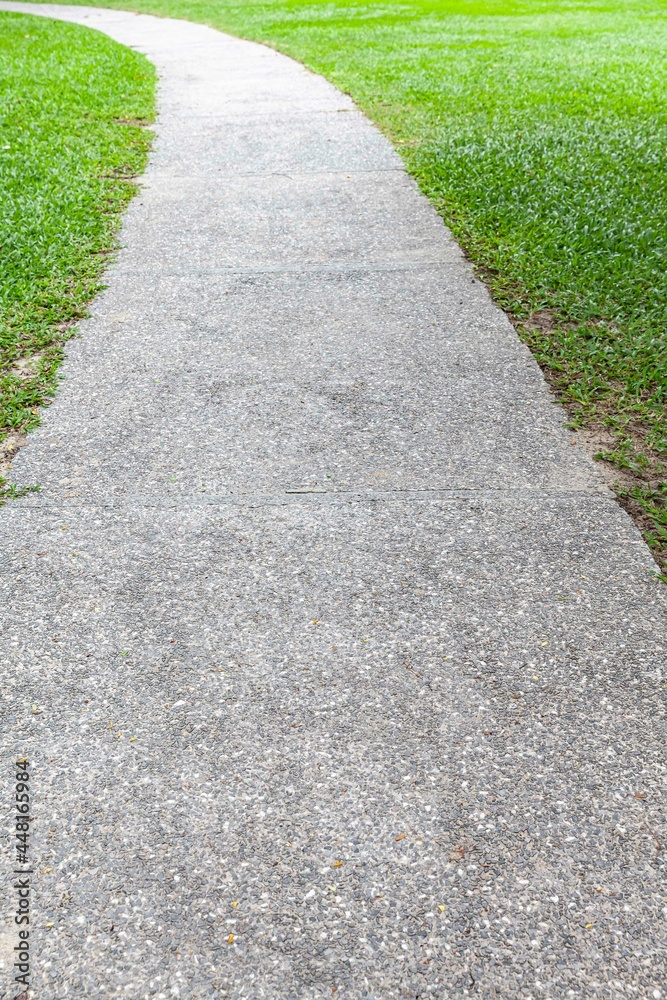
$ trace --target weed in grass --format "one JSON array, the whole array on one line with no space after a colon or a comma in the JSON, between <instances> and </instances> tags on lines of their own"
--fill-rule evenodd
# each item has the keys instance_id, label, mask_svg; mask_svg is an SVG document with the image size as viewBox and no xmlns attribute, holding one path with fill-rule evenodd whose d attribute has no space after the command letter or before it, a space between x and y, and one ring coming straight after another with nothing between
<instances>
[{"instance_id":1,"label":"weed in grass","mask_svg":"<svg viewBox=\"0 0 667 1000\"><path fill-rule=\"evenodd\" d=\"M100 284L100 277L113 249L121 212L135 191L133 177L143 169L151 136L140 124L152 119L155 74L148 60L90 29L37 17L0 13L0 248L0 452L10 460L24 434L39 422L39 408L53 392L64 345ZM0 483L0 499L18 495L19 488Z\"/></svg>"}]
</instances>

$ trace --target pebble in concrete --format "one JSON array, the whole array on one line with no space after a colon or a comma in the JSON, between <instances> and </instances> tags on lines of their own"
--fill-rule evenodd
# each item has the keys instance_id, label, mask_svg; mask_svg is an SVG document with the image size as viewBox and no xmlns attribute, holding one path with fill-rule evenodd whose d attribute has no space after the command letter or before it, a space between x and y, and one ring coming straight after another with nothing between
<instances>
[{"instance_id":1,"label":"pebble in concrete","mask_svg":"<svg viewBox=\"0 0 667 1000\"><path fill-rule=\"evenodd\" d=\"M659 997L664 994L665 595L646 547L569 434L538 369L390 148L346 97L287 58L194 24L94 9L20 5L20 9L88 24L146 52L160 70L160 116L155 154L123 227L122 251L65 364L63 385L42 426L13 464L19 481L42 483L41 492L3 508L2 757L28 756L33 764L35 889L33 986L38 997L280 998ZM0 959L12 951L14 929L5 910ZM11 768L5 763L3 801L9 817ZM2 875L9 886L11 857L6 843Z\"/></svg>"}]
</instances>

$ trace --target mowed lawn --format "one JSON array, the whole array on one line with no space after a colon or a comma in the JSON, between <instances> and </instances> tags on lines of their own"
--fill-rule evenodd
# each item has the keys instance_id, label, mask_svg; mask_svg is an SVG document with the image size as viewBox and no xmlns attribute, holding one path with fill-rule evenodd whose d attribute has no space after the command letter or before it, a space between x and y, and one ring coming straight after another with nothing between
<instances>
[{"instance_id":1,"label":"mowed lawn","mask_svg":"<svg viewBox=\"0 0 667 1000\"><path fill-rule=\"evenodd\" d=\"M345 90L399 148L407 166L437 207L532 350L569 411L573 428L584 428L594 450L605 456L621 497L641 525L660 562L667 567L667 92L667 0L525 0L402 0L398 3L314 0L112 0L108 5L198 20L243 37L266 42L304 62Z\"/></svg>"},{"instance_id":2,"label":"mowed lawn","mask_svg":"<svg viewBox=\"0 0 667 1000\"><path fill-rule=\"evenodd\" d=\"M153 118L155 74L147 60L89 29L37 17L0 13L0 453L4 453L0 497L12 492L5 469L22 434L37 424L40 406L53 391L64 344L100 284L100 278L113 248L121 212L136 188L132 177L143 169L151 137L142 123Z\"/></svg>"}]
</instances>

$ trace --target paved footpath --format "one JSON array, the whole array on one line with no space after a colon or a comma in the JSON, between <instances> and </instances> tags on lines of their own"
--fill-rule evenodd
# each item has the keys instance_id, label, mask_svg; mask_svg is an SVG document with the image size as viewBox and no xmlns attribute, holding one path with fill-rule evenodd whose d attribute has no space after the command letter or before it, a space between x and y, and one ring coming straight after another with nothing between
<instances>
[{"instance_id":1,"label":"paved footpath","mask_svg":"<svg viewBox=\"0 0 667 1000\"><path fill-rule=\"evenodd\" d=\"M23 8L88 24L147 54L161 74L158 140L141 192L127 212L120 255L64 366L64 383L42 426L13 463L17 481L42 483L41 493L3 508L2 808L10 826L12 759L26 753L32 762L34 806L33 982L35 998L375 998L655 998L666 996L664 844L666 590L655 581L651 555L574 440L537 367L389 146L344 95L284 56L197 25L112 11L44 6ZM11 889L4 896L3 958L14 945ZM3 873L11 886L11 842L4 838Z\"/></svg>"}]
</instances>

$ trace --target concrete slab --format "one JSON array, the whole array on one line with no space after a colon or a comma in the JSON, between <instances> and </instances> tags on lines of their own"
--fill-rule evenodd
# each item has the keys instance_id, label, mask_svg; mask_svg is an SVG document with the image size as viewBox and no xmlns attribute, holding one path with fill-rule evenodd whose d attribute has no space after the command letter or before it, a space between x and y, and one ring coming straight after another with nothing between
<instances>
[{"instance_id":1,"label":"concrete slab","mask_svg":"<svg viewBox=\"0 0 667 1000\"><path fill-rule=\"evenodd\" d=\"M161 76L158 142L141 193L126 216L119 257L63 368L63 384L41 427L13 463L17 481L42 483L41 492L3 507L1 704L3 758L30 757L34 774L32 982L35 996L295 998L515 997L660 997L664 988L664 816L666 594L647 548L577 445L527 351L379 135L332 87L281 55L196 25L115 11L2 3L1 7L78 20L148 52ZM0 996L6 994L15 930L7 909L0 916ZM7 838L1 875L7 890L13 879Z\"/></svg>"},{"instance_id":2,"label":"concrete slab","mask_svg":"<svg viewBox=\"0 0 667 1000\"><path fill-rule=\"evenodd\" d=\"M119 265L120 273L138 270L158 274L311 265L334 267L353 264L398 263L405 265L460 259L462 254L446 235L442 221L403 172L391 171L332 174L319 173L244 175L210 181L195 177L150 177L128 212L128 221L138 239L128 244Z\"/></svg>"},{"instance_id":3,"label":"concrete slab","mask_svg":"<svg viewBox=\"0 0 667 1000\"><path fill-rule=\"evenodd\" d=\"M562 411L555 405L530 354L518 344L513 328L464 271L438 268L388 272L294 273L158 278L148 299L143 275L115 277L122 289L122 313L113 287L101 297L71 350L67 374L39 448L27 447L22 458L22 475L49 486L29 503L33 505L57 496L190 495L289 489L350 490L362 488L405 489L597 489L599 484L592 467L562 428Z\"/></svg>"},{"instance_id":4,"label":"concrete slab","mask_svg":"<svg viewBox=\"0 0 667 1000\"><path fill-rule=\"evenodd\" d=\"M169 133L163 127L160 141L152 161L152 177L213 177L225 174L239 175L316 172L343 173L365 170L373 171L402 169L400 158L358 112L348 114L298 115L284 114L252 120L231 116L222 123L219 117L203 116L195 123L173 117L170 122ZM190 140L184 149L179 138L185 128ZM180 155L175 158L170 147L172 142L178 143ZM221 143L221 130L226 141Z\"/></svg>"},{"instance_id":5,"label":"concrete slab","mask_svg":"<svg viewBox=\"0 0 667 1000\"><path fill-rule=\"evenodd\" d=\"M388 494L370 499L261 497L242 503L164 501L111 507L66 504L30 512L14 507L5 514L5 530L22 541L3 568L3 586L13 608L2 685L14 695L5 730L7 752L31 750L48 780L39 835L40 865L52 871L38 879L40 922L58 929L38 934L38 982L49 990L48 962L87 992L109 993L122 992L130 976L136 995L151 995L184 981L186 996L228 995L313 997L322 989L393 997L420 991L455 998L475 980L507 996L528 994L536 980L551 982L553 995L584 994L598 972L601 947L616 976L651 984L652 972L623 951L653 944L648 928L660 928L659 852L645 824L661 830L662 694L664 597L650 577L651 560L632 527L604 499L570 497L443 499ZM129 961L117 933L133 936Z\"/></svg>"}]
</instances>

